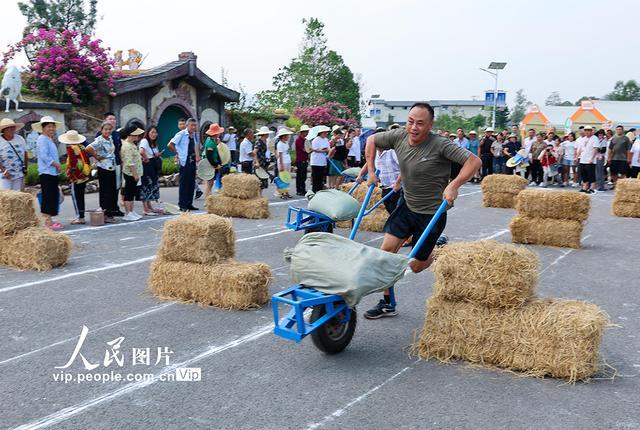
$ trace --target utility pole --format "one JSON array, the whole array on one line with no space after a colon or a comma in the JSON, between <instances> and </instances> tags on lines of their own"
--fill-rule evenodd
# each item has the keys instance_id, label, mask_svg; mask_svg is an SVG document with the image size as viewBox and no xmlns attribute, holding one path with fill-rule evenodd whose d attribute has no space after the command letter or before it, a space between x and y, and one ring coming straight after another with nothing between
<instances>
[{"instance_id":1,"label":"utility pole","mask_svg":"<svg viewBox=\"0 0 640 430\"><path fill-rule=\"evenodd\" d=\"M492 123L492 128L496 129L495 128L496 114L497 106L498 84L498 71L504 69L507 63L505 62L491 62L488 68L489 70L482 68L479 69L488 73L493 76L495 81L493 102ZM496 70L494 72L490 70Z\"/></svg>"}]
</instances>

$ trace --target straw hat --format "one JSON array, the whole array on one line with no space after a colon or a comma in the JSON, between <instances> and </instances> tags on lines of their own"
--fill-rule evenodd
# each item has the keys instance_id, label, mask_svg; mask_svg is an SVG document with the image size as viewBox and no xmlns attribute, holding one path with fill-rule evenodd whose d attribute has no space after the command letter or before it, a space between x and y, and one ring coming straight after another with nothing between
<instances>
[{"instance_id":1,"label":"straw hat","mask_svg":"<svg viewBox=\"0 0 640 430\"><path fill-rule=\"evenodd\" d=\"M308 125L304 124L300 127L299 132L309 131L310 129L310 127Z\"/></svg>"},{"instance_id":2,"label":"straw hat","mask_svg":"<svg viewBox=\"0 0 640 430\"><path fill-rule=\"evenodd\" d=\"M470 135L477 135L477 132L475 130L471 130L467 133Z\"/></svg>"},{"instance_id":3,"label":"straw hat","mask_svg":"<svg viewBox=\"0 0 640 430\"><path fill-rule=\"evenodd\" d=\"M271 132L269 128L265 126L261 126L259 130L257 130L255 134L258 136L263 135L269 135Z\"/></svg>"},{"instance_id":4,"label":"straw hat","mask_svg":"<svg viewBox=\"0 0 640 430\"><path fill-rule=\"evenodd\" d=\"M486 127L485 130L485 132L493 132L495 131L493 127Z\"/></svg>"},{"instance_id":5,"label":"straw hat","mask_svg":"<svg viewBox=\"0 0 640 430\"><path fill-rule=\"evenodd\" d=\"M587 124L584 128L585 132L587 130L592 130L593 132L594 128L592 126L588 125Z\"/></svg>"},{"instance_id":6,"label":"straw hat","mask_svg":"<svg viewBox=\"0 0 640 430\"><path fill-rule=\"evenodd\" d=\"M199 178L203 180L210 180L214 178L216 173L215 169L206 158L202 158L197 165L196 173Z\"/></svg>"},{"instance_id":7,"label":"straw hat","mask_svg":"<svg viewBox=\"0 0 640 430\"><path fill-rule=\"evenodd\" d=\"M509 134L508 138L513 138L511 137L516 138L517 138L517 135L514 133L510 133L512 134Z\"/></svg>"},{"instance_id":8,"label":"straw hat","mask_svg":"<svg viewBox=\"0 0 640 430\"><path fill-rule=\"evenodd\" d=\"M210 125L208 129L205 133L209 136L219 135L220 134L224 132L224 128L219 126L219 124L215 123ZM231 129L228 130L231 131Z\"/></svg>"},{"instance_id":9,"label":"straw hat","mask_svg":"<svg viewBox=\"0 0 640 430\"><path fill-rule=\"evenodd\" d=\"M37 132L42 133L43 124L52 123L57 126L62 125L62 123L54 120L51 116L43 116L40 120L39 122L35 123L32 124L32 129Z\"/></svg>"},{"instance_id":10,"label":"straw hat","mask_svg":"<svg viewBox=\"0 0 640 430\"><path fill-rule=\"evenodd\" d=\"M526 161L528 161L528 155L526 151L527 150L522 149L521 150L517 152L515 156L510 158L506 163L507 167L511 167L509 168L515 167L520 164L526 164Z\"/></svg>"},{"instance_id":11,"label":"straw hat","mask_svg":"<svg viewBox=\"0 0 640 430\"><path fill-rule=\"evenodd\" d=\"M338 131L342 132L342 127L338 125L334 125L331 129L332 133L336 133L334 132Z\"/></svg>"},{"instance_id":12,"label":"straw hat","mask_svg":"<svg viewBox=\"0 0 640 430\"><path fill-rule=\"evenodd\" d=\"M63 134L58 137L59 142L69 145L80 144L86 141L86 137L80 134L75 130L69 130Z\"/></svg>"},{"instance_id":13,"label":"straw hat","mask_svg":"<svg viewBox=\"0 0 640 430\"><path fill-rule=\"evenodd\" d=\"M5 128L16 127L16 131L24 127L25 123L18 123L14 122L12 119L7 118L3 118L0 122L0 131L4 130Z\"/></svg>"},{"instance_id":14,"label":"straw hat","mask_svg":"<svg viewBox=\"0 0 640 430\"><path fill-rule=\"evenodd\" d=\"M231 160L231 153L229 148L226 143L220 142L217 146L218 152L220 157L221 163L223 166L228 164Z\"/></svg>"},{"instance_id":15,"label":"straw hat","mask_svg":"<svg viewBox=\"0 0 640 430\"><path fill-rule=\"evenodd\" d=\"M119 130L122 139L126 139L129 136L138 136L144 134L144 130L134 125L129 125L131 126L124 127Z\"/></svg>"},{"instance_id":16,"label":"straw hat","mask_svg":"<svg viewBox=\"0 0 640 430\"><path fill-rule=\"evenodd\" d=\"M285 127L283 127L279 129L276 135L276 138L287 135L291 135L294 133Z\"/></svg>"},{"instance_id":17,"label":"straw hat","mask_svg":"<svg viewBox=\"0 0 640 430\"><path fill-rule=\"evenodd\" d=\"M321 126L318 126L317 131L318 135L320 133L332 131L331 130L329 127L323 125L319 125Z\"/></svg>"},{"instance_id":18,"label":"straw hat","mask_svg":"<svg viewBox=\"0 0 640 430\"><path fill-rule=\"evenodd\" d=\"M228 128L228 132L230 133L234 133L237 132L236 128L233 126L229 126Z\"/></svg>"}]
</instances>

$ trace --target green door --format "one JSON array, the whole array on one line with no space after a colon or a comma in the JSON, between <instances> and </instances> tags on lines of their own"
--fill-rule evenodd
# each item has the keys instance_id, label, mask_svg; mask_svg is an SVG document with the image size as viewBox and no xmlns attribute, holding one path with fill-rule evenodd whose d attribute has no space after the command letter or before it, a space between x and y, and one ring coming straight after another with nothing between
<instances>
[{"instance_id":1,"label":"green door","mask_svg":"<svg viewBox=\"0 0 640 430\"><path fill-rule=\"evenodd\" d=\"M157 127L158 129L158 140L160 151L164 150L170 140L179 130L177 125L180 118L183 117L185 118L189 116L179 107L175 105L173 105L166 108L160 116ZM174 155L169 149L163 152L163 158L171 157Z\"/></svg>"}]
</instances>

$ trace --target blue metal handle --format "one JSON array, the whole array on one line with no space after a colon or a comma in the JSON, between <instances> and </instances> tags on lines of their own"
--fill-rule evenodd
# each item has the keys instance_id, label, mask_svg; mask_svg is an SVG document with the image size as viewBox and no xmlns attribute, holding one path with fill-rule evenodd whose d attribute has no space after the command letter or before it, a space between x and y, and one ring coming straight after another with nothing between
<instances>
[{"instance_id":1,"label":"blue metal handle","mask_svg":"<svg viewBox=\"0 0 640 430\"><path fill-rule=\"evenodd\" d=\"M392 189L388 194L384 196L381 200L376 203L370 208L365 212L364 216L368 216L371 213L378 207L382 204L396 192Z\"/></svg>"},{"instance_id":2,"label":"blue metal handle","mask_svg":"<svg viewBox=\"0 0 640 430\"><path fill-rule=\"evenodd\" d=\"M351 232L349 238L350 240L354 240L356 234L365 212L371 196L374 190L375 186L374 184L371 184L364 199L359 211L357 218L356 218Z\"/></svg>"},{"instance_id":3,"label":"blue metal handle","mask_svg":"<svg viewBox=\"0 0 640 430\"><path fill-rule=\"evenodd\" d=\"M416 243L408 257L410 258L414 258L420 248L426 240L429 234L435 225L442 214L446 211L448 204L447 200L443 200L443 201L436 212L431 219L429 223L424 231Z\"/></svg>"},{"instance_id":4,"label":"blue metal handle","mask_svg":"<svg viewBox=\"0 0 640 430\"><path fill-rule=\"evenodd\" d=\"M355 181L355 183L353 187L352 187L348 193L350 195L356 190L361 183L362 182L359 182ZM376 169L375 173L376 175L376 177L379 173L379 169ZM365 180L366 178L366 174L364 178Z\"/></svg>"},{"instance_id":5,"label":"blue metal handle","mask_svg":"<svg viewBox=\"0 0 640 430\"><path fill-rule=\"evenodd\" d=\"M333 159L329 158L326 159L332 164L332 166L341 174L343 170L344 172L344 167L340 168Z\"/></svg>"}]
</instances>

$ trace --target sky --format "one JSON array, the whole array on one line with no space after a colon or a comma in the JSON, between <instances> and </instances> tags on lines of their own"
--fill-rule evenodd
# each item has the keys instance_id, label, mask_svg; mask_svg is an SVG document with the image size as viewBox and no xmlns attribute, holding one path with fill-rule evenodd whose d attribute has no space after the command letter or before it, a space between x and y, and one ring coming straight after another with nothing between
<instances>
[{"instance_id":1,"label":"sky","mask_svg":"<svg viewBox=\"0 0 640 430\"><path fill-rule=\"evenodd\" d=\"M563 99L574 102L583 95L601 96L612 90L616 80L640 79L640 55L636 52L640 31L636 21L640 13L640 0L538 0L534 1L468 0L370 0L366 1L326 0L313 2L300 0L262 1L235 0L229 1L190 0L183 3L158 0L98 0L99 18L95 35L113 50L134 48L146 55L142 68L149 68L176 59L180 51L192 51L197 54L199 68L220 83L222 67L232 88L240 84L251 94L269 88L274 74L296 56L303 32L302 18L315 17L324 22L329 47L337 51L354 73L361 76L365 99L374 93L389 100L469 99L473 96L483 98L484 91L494 88L493 77L480 70L492 61L506 61L508 66L499 75L499 89L507 91L507 102L512 106L517 89L523 88L529 100L542 105L551 91L558 91ZM3 0L3 24L0 28L0 46L17 41L26 22L13 0Z\"/></svg>"}]
</instances>

